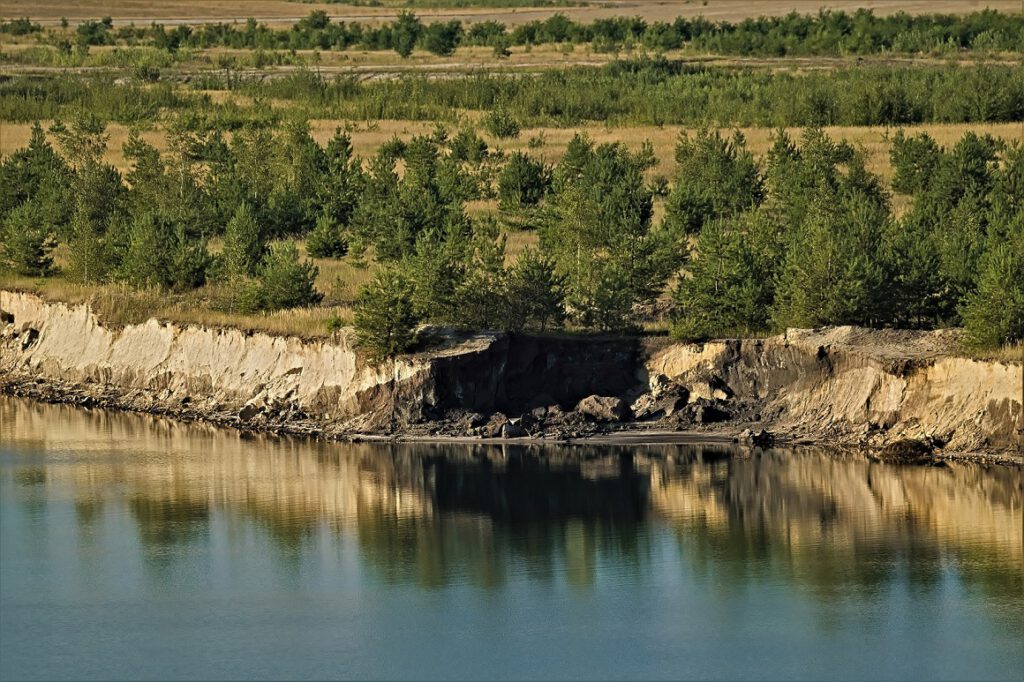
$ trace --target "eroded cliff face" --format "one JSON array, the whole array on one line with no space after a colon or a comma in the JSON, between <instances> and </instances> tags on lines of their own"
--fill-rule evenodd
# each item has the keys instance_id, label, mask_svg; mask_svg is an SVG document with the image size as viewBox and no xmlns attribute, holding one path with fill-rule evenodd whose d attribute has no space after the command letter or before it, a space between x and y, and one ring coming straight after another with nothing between
<instances>
[{"instance_id":1,"label":"eroded cliff face","mask_svg":"<svg viewBox=\"0 0 1024 682\"><path fill-rule=\"evenodd\" d=\"M106 329L87 306L46 302L31 294L0 291L0 383L7 387L42 386L33 392L45 398L202 418L242 426L335 434L391 433L437 419L453 409L486 413L502 410L515 413L551 403L575 404L582 397L601 390L623 393L636 384L637 344L633 340L539 339L495 333L444 336L427 351L373 367L355 352L348 329L327 340L313 341L244 331L168 324L154 320L117 329Z\"/></svg>"},{"instance_id":2,"label":"eroded cliff face","mask_svg":"<svg viewBox=\"0 0 1024 682\"><path fill-rule=\"evenodd\" d=\"M153 320L119 329L105 329L86 306L49 303L29 294L0 292L0 307L6 318L0 332L0 373L57 382L69 387L86 385L110 387L117 393L109 398L123 407L160 411L184 408L213 415L237 415L240 422L287 418L328 422L335 430L383 430L396 417L416 419L438 401L432 376L435 366L453 357L469 358L487 351L496 340L493 336L476 336L427 356L408 358L376 368L359 359L346 335L327 341L312 341L232 330L165 324Z\"/></svg>"},{"instance_id":3,"label":"eroded cliff face","mask_svg":"<svg viewBox=\"0 0 1024 682\"><path fill-rule=\"evenodd\" d=\"M479 435L490 415L498 412L534 425L517 433L563 437L617 429L716 430L735 434L748 425L788 437L882 446L904 438L924 439L952 452L1011 452L1018 447L1022 422L1022 365L955 358L956 336L953 332L909 332L846 327L793 331L767 339L669 345L647 352L631 339L544 338L493 333L446 336L426 351L378 366L369 365L355 352L347 331L319 341L150 321L117 329L105 328L86 306L49 303L33 295L0 291L0 390L52 400L168 414L244 427L336 436L358 434ZM634 404L622 422L591 417L576 403L593 394L620 397ZM646 417L638 408L647 399ZM542 416L530 418L535 407Z\"/></svg>"},{"instance_id":4,"label":"eroded cliff face","mask_svg":"<svg viewBox=\"0 0 1024 682\"><path fill-rule=\"evenodd\" d=\"M974 360L949 355L956 347L956 334L950 331L916 332L839 327L820 330L790 330L784 335L762 339L673 345L655 354L645 363L649 373L685 385L709 380L722 382L730 395L757 403L766 422L797 437L818 437L880 445L904 438L931 438L953 451L1010 450L1018 444L1024 388L1021 364Z\"/></svg>"}]
</instances>

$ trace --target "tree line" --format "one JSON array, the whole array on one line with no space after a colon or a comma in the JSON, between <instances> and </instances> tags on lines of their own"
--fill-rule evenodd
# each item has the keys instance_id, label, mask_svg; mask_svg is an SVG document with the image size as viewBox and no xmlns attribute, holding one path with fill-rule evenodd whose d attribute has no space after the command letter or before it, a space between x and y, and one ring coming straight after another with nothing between
<instances>
[{"instance_id":1,"label":"tree line","mask_svg":"<svg viewBox=\"0 0 1024 682\"><path fill-rule=\"evenodd\" d=\"M133 133L123 148L132 168L123 176L103 160L107 139L102 122L85 116L51 127L59 153L37 123L28 145L0 164L0 252L7 267L30 277L54 272L53 248L64 245L67 275L83 282L119 281L141 288L186 291L214 281L227 284L216 304L230 310L257 312L319 303L316 265L302 258L296 240L303 238L310 256L377 262L378 272L360 294L355 317L358 339L372 356L385 357L414 348L418 324L427 323L468 329L551 330L562 326L611 334L635 331L668 296L675 336L690 340L835 324L926 328L965 325L971 343L986 348L1023 337L1024 329L1024 146L970 133L948 150L925 134L892 138L893 191L910 195L910 210L896 217L891 195L854 147L808 127L797 141L779 131L764 162L754 159L740 133L726 136L707 130L679 137L676 174L669 184L648 179L656 160L649 144L636 150L575 135L560 162L551 166L525 153L505 154L493 149L470 128L390 140L366 161L353 155L350 138L340 130L322 147L299 122L275 131L247 128L231 136L170 125L166 155ZM512 230L537 230L540 243L509 263L504 235ZM497 199L498 211L470 217L465 205L475 199ZM663 196L666 216L655 221L654 203Z\"/></svg>"},{"instance_id":2,"label":"tree line","mask_svg":"<svg viewBox=\"0 0 1024 682\"><path fill-rule=\"evenodd\" d=\"M187 88L162 81L151 83L141 79L116 80L111 76L0 76L0 120L27 121L70 117L84 109L104 119L128 124L152 122L167 113L185 115L197 129L207 126L238 128L253 125L276 127L287 117L363 120L401 119L455 122L461 112L500 112L520 126L547 125L570 126L593 120L619 125L809 126L846 125L902 125L944 122L999 122L1024 120L1024 65L857 67L802 73L750 68L709 67L658 58L615 61L605 66L556 69L533 75L477 74L438 80L417 74L361 83L356 77L323 78L312 68L264 81L245 80L230 73L207 73ZM249 104L217 103L202 89L232 89L248 97ZM270 99L287 106L270 107Z\"/></svg>"},{"instance_id":3,"label":"tree line","mask_svg":"<svg viewBox=\"0 0 1024 682\"><path fill-rule=\"evenodd\" d=\"M879 17L866 8L851 13L828 10L803 15L793 12L785 16L749 18L739 22L679 17L670 22L648 22L638 17L605 17L588 23L574 21L562 14L511 26L493 20L465 24L459 20L424 22L411 11L401 11L394 21L372 24L331 20L327 12L317 9L288 28L273 29L250 18L243 24L182 25L170 28L156 22L149 26L115 26L109 17L81 22L72 33L49 31L23 18L0 24L0 31L18 35L38 33L63 50L84 53L93 45L151 45L168 51L222 47L256 50L392 50L407 58L415 48L446 56L461 46L485 46L493 48L497 56L507 56L509 47L548 44L591 44L595 50L609 52L637 47L654 50L674 50L686 47L704 53L768 57L828 55L859 55L974 50L1019 52L1024 44L1024 17L985 10L964 15L926 14L912 16L902 12Z\"/></svg>"}]
</instances>

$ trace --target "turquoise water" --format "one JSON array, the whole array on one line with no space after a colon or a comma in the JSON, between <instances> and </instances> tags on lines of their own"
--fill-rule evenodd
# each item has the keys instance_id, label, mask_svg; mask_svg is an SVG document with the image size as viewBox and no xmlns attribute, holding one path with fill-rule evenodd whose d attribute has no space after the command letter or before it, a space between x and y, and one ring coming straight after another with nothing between
<instances>
[{"instance_id":1,"label":"turquoise water","mask_svg":"<svg viewBox=\"0 0 1024 682\"><path fill-rule=\"evenodd\" d=\"M0 397L0 679L375 678L1020 679L1024 677L1024 597L1021 470L982 466L898 467L807 449L758 452L678 445L533 449L446 445L351 445L260 437L148 417L79 410Z\"/></svg>"}]
</instances>

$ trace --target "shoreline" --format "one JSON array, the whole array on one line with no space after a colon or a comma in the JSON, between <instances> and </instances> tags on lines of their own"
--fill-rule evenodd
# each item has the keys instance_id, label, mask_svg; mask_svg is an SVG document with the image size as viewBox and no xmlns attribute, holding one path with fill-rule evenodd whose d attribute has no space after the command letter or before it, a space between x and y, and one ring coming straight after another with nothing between
<instances>
[{"instance_id":1,"label":"shoreline","mask_svg":"<svg viewBox=\"0 0 1024 682\"><path fill-rule=\"evenodd\" d=\"M59 388L50 382L37 381L0 381L0 396L44 404L61 405L88 410L99 410L169 419L182 424L203 424L240 433L344 443L411 444L519 446L541 448L557 446L706 445L744 448L751 452L771 448L817 447L836 453L855 452L882 463L916 466L941 465L947 461L1024 468L1024 454L1005 450L983 450L970 452L937 450L915 461L899 461L881 456L884 448L864 443L858 444L842 440L775 433L770 445L762 446L742 441L741 431L757 425L749 423L721 423L717 428L672 430L654 425L627 423L616 427L602 426L584 435L569 437L534 435L515 437L491 437L439 434L417 429L388 433L364 433L339 431L327 425L307 421L262 425L241 423L229 414L203 414L194 410L161 408L141 409L107 397L89 394L80 389ZM437 423L420 425L428 428Z\"/></svg>"}]
</instances>

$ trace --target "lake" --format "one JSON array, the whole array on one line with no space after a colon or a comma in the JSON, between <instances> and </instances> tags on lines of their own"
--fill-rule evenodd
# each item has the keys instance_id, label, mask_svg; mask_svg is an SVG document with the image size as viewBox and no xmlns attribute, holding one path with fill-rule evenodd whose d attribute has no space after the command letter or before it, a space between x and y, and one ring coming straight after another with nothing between
<instances>
[{"instance_id":1,"label":"lake","mask_svg":"<svg viewBox=\"0 0 1024 682\"><path fill-rule=\"evenodd\" d=\"M0 396L0 679L556 678L649 679L1024 679L1024 555L1021 469L958 463L923 467L879 464L861 455L810 448L758 450L707 445L500 446L477 444L350 444L261 436L159 418L39 404Z\"/></svg>"}]
</instances>

